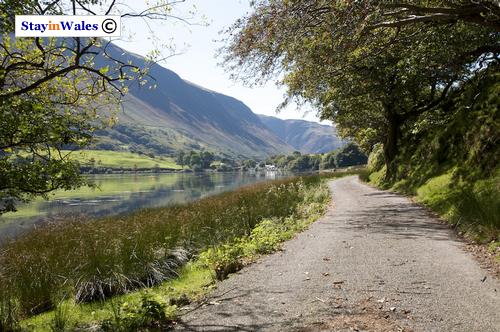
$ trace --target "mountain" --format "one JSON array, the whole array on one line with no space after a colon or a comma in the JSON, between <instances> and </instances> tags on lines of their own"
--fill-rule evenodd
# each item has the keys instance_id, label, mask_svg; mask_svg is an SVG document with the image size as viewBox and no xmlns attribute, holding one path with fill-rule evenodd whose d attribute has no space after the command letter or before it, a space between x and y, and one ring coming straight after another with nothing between
<instances>
[{"instance_id":1,"label":"mountain","mask_svg":"<svg viewBox=\"0 0 500 332\"><path fill-rule=\"evenodd\" d=\"M284 120L271 116L259 115L260 120L278 137L283 141L292 146L294 149L304 153L324 153L329 152L345 145L347 142L340 139L338 136L335 128L331 126L303 120Z\"/></svg>"},{"instance_id":2,"label":"mountain","mask_svg":"<svg viewBox=\"0 0 500 332\"><path fill-rule=\"evenodd\" d=\"M280 139L242 102L236 99L198 86L182 79L176 73L154 63L149 72L152 79L144 85L135 84L129 87L129 92L123 104L123 112L118 114L119 124L108 130L99 132L97 147L101 149L150 151L156 153L166 153L171 154L179 150L208 150L236 157L264 157L279 153L287 153L294 151L292 147ZM126 51L114 45L110 45L106 51L112 58L144 68L147 64L144 58ZM96 65L103 68L113 64L109 58L98 56L95 60ZM154 84L157 88L148 88Z\"/></svg>"}]
</instances>

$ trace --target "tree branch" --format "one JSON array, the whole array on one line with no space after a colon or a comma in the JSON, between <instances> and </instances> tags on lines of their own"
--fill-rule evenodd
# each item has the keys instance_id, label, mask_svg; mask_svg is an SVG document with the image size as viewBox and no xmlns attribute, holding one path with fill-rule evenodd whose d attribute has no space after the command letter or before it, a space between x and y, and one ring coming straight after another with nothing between
<instances>
[{"instance_id":1,"label":"tree branch","mask_svg":"<svg viewBox=\"0 0 500 332\"><path fill-rule=\"evenodd\" d=\"M423 22L432 22L438 24L455 23L453 22L462 21L472 23L491 28L500 33L500 6L497 4L485 2L472 3L471 5L464 5L452 8L438 7L425 7L405 3L385 4L380 8L393 9L400 9L392 12L382 12L382 16L393 16L394 20L375 23L368 27L369 30L385 27L400 27L411 24Z\"/></svg>"}]
</instances>

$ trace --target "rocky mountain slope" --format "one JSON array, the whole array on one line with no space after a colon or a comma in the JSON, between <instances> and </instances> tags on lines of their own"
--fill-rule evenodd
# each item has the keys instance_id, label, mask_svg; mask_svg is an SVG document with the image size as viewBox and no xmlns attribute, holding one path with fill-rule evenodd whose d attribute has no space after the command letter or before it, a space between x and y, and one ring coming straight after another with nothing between
<instances>
[{"instance_id":1,"label":"rocky mountain slope","mask_svg":"<svg viewBox=\"0 0 500 332\"><path fill-rule=\"evenodd\" d=\"M319 124L319 123L301 120L284 120L274 117L259 115L259 117L264 124L277 136L296 150L305 153L326 153L345 145L345 142L339 138L335 129L333 126Z\"/></svg>"}]
</instances>

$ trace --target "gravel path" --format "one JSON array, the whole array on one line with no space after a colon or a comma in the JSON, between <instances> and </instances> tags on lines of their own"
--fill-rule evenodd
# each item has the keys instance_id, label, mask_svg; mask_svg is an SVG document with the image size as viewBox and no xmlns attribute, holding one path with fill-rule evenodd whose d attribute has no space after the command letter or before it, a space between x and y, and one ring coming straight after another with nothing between
<instances>
[{"instance_id":1,"label":"gravel path","mask_svg":"<svg viewBox=\"0 0 500 332\"><path fill-rule=\"evenodd\" d=\"M372 188L359 182L355 176L329 182L334 202L325 216L285 245L283 251L263 258L218 285L207 304L185 313L176 329L186 331L482 331L500 331L500 282L487 275L447 228L435 220L423 209L401 196Z\"/></svg>"}]
</instances>

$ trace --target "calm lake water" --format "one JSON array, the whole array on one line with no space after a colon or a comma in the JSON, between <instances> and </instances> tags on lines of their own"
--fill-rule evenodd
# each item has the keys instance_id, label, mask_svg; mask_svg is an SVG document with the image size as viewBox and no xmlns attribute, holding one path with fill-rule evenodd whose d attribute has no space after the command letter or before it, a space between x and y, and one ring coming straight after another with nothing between
<instances>
[{"instance_id":1,"label":"calm lake water","mask_svg":"<svg viewBox=\"0 0 500 332\"><path fill-rule=\"evenodd\" d=\"M0 239L10 237L30 229L43 222L60 219L66 216L82 215L92 217L98 217L123 214L142 208L165 206L178 203L184 203L237 188L247 184L268 180L288 177L292 174L276 172L248 173L203 173L143 174L109 175L102 175L90 177L98 187L97 189L84 188L74 191L63 191L54 193L48 201L40 199L33 202L20 206L18 212L5 214L0 217Z\"/></svg>"}]
</instances>

